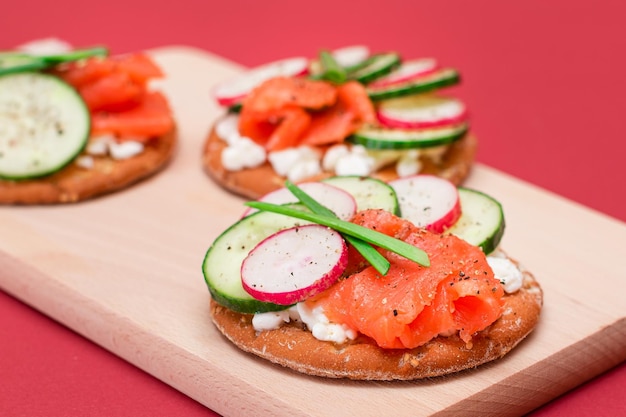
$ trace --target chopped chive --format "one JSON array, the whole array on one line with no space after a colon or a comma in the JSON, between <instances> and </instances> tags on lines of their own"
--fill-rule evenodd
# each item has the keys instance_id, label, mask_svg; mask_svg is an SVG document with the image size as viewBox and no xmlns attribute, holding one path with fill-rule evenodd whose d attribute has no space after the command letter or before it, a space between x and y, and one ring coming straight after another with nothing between
<instances>
[{"instance_id":1,"label":"chopped chive","mask_svg":"<svg viewBox=\"0 0 626 417\"><path fill-rule=\"evenodd\" d=\"M390 267L390 263L387 259L368 243L360 239L348 234L342 234L345 239L378 271L382 275L386 275ZM337 218L335 213L317 201L300 188L288 180L285 184L286 188L290 190L306 207L316 214Z\"/></svg>"},{"instance_id":2,"label":"chopped chive","mask_svg":"<svg viewBox=\"0 0 626 417\"><path fill-rule=\"evenodd\" d=\"M44 55L39 58L43 59L46 63L53 64L72 61L98 56L107 56L109 52L107 48L103 47L92 47L94 48L79 49L59 54Z\"/></svg>"},{"instance_id":3,"label":"chopped chive","mask_svg":"<svg viewBox=\"0 0 626 417\"><path fill-rule=\"evenodd\" d=\"M334 83L340 84L346 82L347 78L346 71L337 63L335 59L330 52L323 50L319 53L320 62L322 67L322 73L321 78L330 81Z\"/></svg>"},{"instance_id":4,"label":"chopped chive","mask_svg":"<svg viewBox=\"0 0 626 417\"><path fill-rule=\"evenodd\" d=\"M371 229L333 217L300 211L289 207L258 201L245 202L247 206L266 211L277 213L304 220L311 221L318 224L329 227L343 234L353 236L364 241L388 250L415 262L423 266L430 266L430 262L427 254L422 250L412 245Z\"/></svg>"}]
</instances>

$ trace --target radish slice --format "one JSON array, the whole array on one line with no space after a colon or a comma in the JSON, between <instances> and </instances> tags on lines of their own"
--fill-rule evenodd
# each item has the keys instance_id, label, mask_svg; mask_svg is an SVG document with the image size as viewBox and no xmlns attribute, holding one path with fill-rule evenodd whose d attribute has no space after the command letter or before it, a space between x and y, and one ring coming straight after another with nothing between
<instances>
[{"instance_id":1,"label":"radish slice","mask_svg":"<svg viewBox=\"0 0 626 417\"><path fill-rule=\"evenodd\" d=\"M339 218L343 220L350 220L355 215L357 208L356 200L349 192L329 184L321 182L305 182L298 185L301 189L330 210ZM298 202L298 200L288 189L283 187L267 194L260 198L259 201L277 204L285 204ZM242 217L249 215L258 210L249 207L244 213Z\"/></svg>"},{"instance_id":2,"label":"radish slice","mask_svg":"<svg viewBox=\"0 0 626 417\"><path fill-rule=\"evenodd\" d=\"M331 52L333 56L337 62L337 64L344 68L349 68L354 67L364 62L370 55L370 50L367 46L361 45L355 45L353 46L349 46L336 49Z\"/></svg>"},{"instance_id":3,"label":"radish slice","mask_svg":"<svg viewBox=\"0 0 626 417\"><path fill-rule=\"evenodd\" d=\"M384 87L395 84L402 83L427 75L436 71L440 67L434 58L423 58L403 62L400 66L387 75L376 80L368 85L368 87Z\"/></svg>"},{"instance_id":4,"label":"radish slice","mask_svg":"<svg viewBox=\"0 0 626 417\"><path fill-rule=\"evenodd\" d=\"M447 126L465 122L468 117L467 107L460 99L426 94L417 94L381 101L378 107L377 116L380 122L387 127L410 129L415 129Z\"/></svg>"},{"instance_id":5,"label":"radish slice","mask_svg":"<svg viewBox=\"0 0 626 417\"><path fill-rule=\"evenodd\" d=\"M396 191L402 217L410 221L419 227L423 227L435 233L441 233L454 224L461 215L461 207L458 189L449 181L433 175L414 175L389 182L390 186Z\"/></svg>"},{"instance_id":6,"label":"radish slice","mask_svg":"<svg viewBox=\"0 0 626 417\"><path fill-rule=\"evenodd\" d=\"M282 76L287 76L285 77L304 75L308 72L309 63L309 59L304 57L294 57L268 63L247 71L242 75L236 78L217 85L213 91L214 96L218 103L223 106L230 106L236 104L242 100L250 91L263 82L271 78Z\"/></svg>"},{"instance_id":7,"label":"radish slice","mask_svg":"<svg viewBox=\"0 0 626 417\"><path fill-rule=\"evenodd\" d=\"M312 224L283 230L271 235L259 243L244 260L241 267L242 286L254 299L281 305L290 305L302 301L327 289L337 281L344 271L348 262L348 248L341 234L332 229L316 224Z\"/></svg>"}]
</instances>

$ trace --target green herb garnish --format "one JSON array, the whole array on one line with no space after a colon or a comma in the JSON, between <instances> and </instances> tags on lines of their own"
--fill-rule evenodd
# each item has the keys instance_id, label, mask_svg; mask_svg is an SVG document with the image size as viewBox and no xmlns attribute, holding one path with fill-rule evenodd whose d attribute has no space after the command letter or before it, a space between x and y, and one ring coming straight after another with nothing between
<instances>
[{"instance_id":1,"label":"green herb garnish","mask_svg":"<svg viewBox=\"0 0 626 417\"><path fill-rule=\"evenodd\" d=\"M58 64L58 63L74 61L98 56L103 57L107 56L109 52L107 48L103 47L91 47L93 48L79 49L74 50L67 52L58 54L44 55L39 57L49 64Z\"/></svg>"},{"instance_id":2,"label":"green herb garnish","mask_svg":"<svg viewBox=\"0 0 626 417\"><path fill-rule=\"evenodd\" d=\"M319 54L320 63L322 68L321 78L325 80L330 81L334 83L339 84L346 82L347 78L347 74L344 68L340 66L330 52L322 50Z\"/></svg>"},{"instance_id":3,"label":"green herb garnish","mask_svg":"<svg viewBox=\"0 0 626 417\"><path fill-rule=\"evenodd\" d=\"M345 239L382 275L386 275L390 267L390 263L387 259L368 243L356 237L346 234L342 234ZM317 201L300 188L288 180L285 185L299 201L315 214L336 218L335 213Z\"/></svg>"},{"instance_id":4,"label":"green herb garnish","mask_svg":"<svg viewBox=\"0 0 626 417\"><path fill-rule=\"evenodd\" d=\"M345 235L349 235L366 242L388 250L415 262L423 266L430 266L430 262L427 254L422 250L412 245L371 229L349 222L341 220L334 216L323 215L305 212L285 206L256 201L244 203L248 206L260 210L267 211L313 222L333 229Z\"/></svg>"}]
</instances>

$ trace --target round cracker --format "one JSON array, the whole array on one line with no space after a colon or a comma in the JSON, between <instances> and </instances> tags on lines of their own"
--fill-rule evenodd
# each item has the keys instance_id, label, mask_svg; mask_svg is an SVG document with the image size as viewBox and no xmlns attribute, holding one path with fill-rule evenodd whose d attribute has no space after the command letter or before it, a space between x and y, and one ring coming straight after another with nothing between
<instances>
[{"instance_id":1,"label":"round cracker","mask_svg":"<svg viewBox=\"0 0 626 417\"><path fill-rule=\"evenodd\" d=\"M142 153L130 158L121 160L115 160L109 157L94 157L94 166L88 169L79 167L76 163L71 163L61 170L51 175L34 179L16 181L0 180L0 204L11 204L34 205L47 204L74 203L123 189L160 171L172 158L177 142L177 129L173 129L168 134L149 140Z\"/></svg>"},{"instance_id":2,"label":"round cracker","mask_svg":"<svg viewBox=\"0 0 626 417\"><path fill-rule=\"evenodd\" d=\"M213 323L225 337L242 350L301 373L330 378L346 378L356 380L412 380L444 375L472 368L500 358L510 351L534 329L538 321L543 301L543 295L540 286L529 271L522 269L524 276L523 287L518 291L504 296L505 304L502 316L486 329L473 336L470 347L456 335L447 337L440 336L421 346L413 349L384 349L379 347L368 337L360 336L355 340L341 345L317 340L300 323L291 323L274 330L256 332L251 323L252 315L240 314L221 306L212 299L211 304L211 315Z\"/></svg>"},{"instance_id":3,"label":"round cracker","mask_svg":"<svg viewBox=\"0 0 626 417\"><path fill-rule=\"evenodd\" d=\"M250 199L257 199L270 192L284 186L285 178L277 174L268 162L257 167L236 171L230 171L225 169L221 161L221 155L227 144L217 135L215 125L220 122L218 120L211 130L204 144L202 161L205 172L226 190ZM461 184L469 174L474 161L477 147L477 139L473 134L469 133L451 144L439 163L435 163L431 159L423 158L421 160L423 167L421 173L437 175L447 179L457 185ZM394 166L390 166L370 175L386 182L398 178ZM306 180L319 180L334 175L333 173L325 173Z\"/></svg>"}]
</instances>

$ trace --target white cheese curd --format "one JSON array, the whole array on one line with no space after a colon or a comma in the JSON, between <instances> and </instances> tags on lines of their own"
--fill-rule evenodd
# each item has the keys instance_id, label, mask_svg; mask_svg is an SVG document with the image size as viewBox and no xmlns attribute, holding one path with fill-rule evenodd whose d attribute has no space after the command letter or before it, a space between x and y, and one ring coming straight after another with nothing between
<instances>
[{"instance_id":1,"label":"white cheese curd","mask_svg":"<svg viewBox=\"0 0 626 417\"><path fill-rule=\"evenodd\" d=\"M249 138L245 137L240 137L236 140L233 140L232 144L224 149L221 155L221 161L224 167L230 171L237 171L246 168L250 168L258 166L264 163L266 159L266 152L264 148L253 141Z\"/></svg>"},{"instance_id":2,"label":"white cheese curd","mask_svg":"<svg viewBox=\"0 0 626 417\"><path fill-rule=\"evenodd\" d=\"M216 134L227 143L227 147L223 151L221 155L221 161L226 170L233 171L238 171L247 168L257 167L265 162L267 156L264 148L256 143L252 139L240 135L238 128L239 116L231 114L219 121L216 126Z\"/></svg>"},{"instance_id":3,"label":"white cheese curd","mask_svg":"<svg viewBox=\"0 0 626 417\"><path fill-rule=\"evenodd\" d=\"M81 155L75 159L75 164L81 168L86 169L92 169L94 165L94 160L92 156L88 155Z\"/></svg>"},{"instance_id":4,"label":"white cheese curd","mask_svg":"<svg viewBox=\"0 0 626 417\"><path fill-rule=\"evenodd\" d=\"M290 168L297 162L300 156L299 148L289 148L279 151L269 152L268 159L274 170L277 174L281 176L286 177L288 173Z\"/></svg>"},{"instance_id":5,"label":"white cheese curd","mask_svg":"<svg viewBox=\"0 0 626 417\"><path fill-rule=\"evenodd\" d=\"M109 153L112 158L118 160L127 159L139 154L143 152L144 148L143 143L137 141L131 140L127 140L120 143L114 141L109 144Z\"/></svg>"},{"instance_id":6,"label":"white cheese curd","mask_svg":"<svg viewBox=\"0 0 626 417\"><path fill-rule=\"evenodd\" d=\"M233 145L241 137L238 130L239 116L234 114L230 114L224 118L219 121L216 126L216 134L222 139L229 145Z\"/></svg>"},{"instance_id":7,"label":"white cheese curd","mask_svg":"<svg viewBox=\"0 0 626 417\"><path fill-rule=\"evenodd\" d=\"M350 175L369 176L376 168L376 160L368 154L364 147L360 146L353 146L348 154L338 158L335 167L335 173L338 175Z\"/></svg>"},{"instance_id":8,"label":"white cheese curd","mask_svg":"<svg viewBox=\"0 0 626 417\"><path fill-rule=\"evenodd\" d=\"M296 182L312 177L321 173L322 171L320 160L316 158L306 158L301 160L296 164L290 168L287 174L287 178L292 182Z\"/></svg>"},{"instance_id":9,"label":"white cheese curd","mask_svg":"<svg viewBox=\"0 0 626 417\"><path fill-rule=\"evenodd\" d=\"M295 306L285 310L274 312L258 313L254 315L252 321L253 327L256 331L260 331L277 329L284 323L288 323L291 321L299 321L299 315Z\"/></svg>"},{"instance_id":10,"label":"white cheese curd","mask_svg":"<svg viewBox=\"0 0 626 417\"><path fill-rule=\"evenodd\" d=\"M322 306L311 309L304 303L298 303L296 306L301 320L312 333L315 338L322 341L329 341L340 344L349 340L353 340L358 336L356 331L343 324L331 323L323 312Z\"/></svg>"},{"instance_id":11,"label":"white cheese curd","mask_svg":"<svg viewBox=\"0 0 626 417\"><path fill-rule=\"evenodd\" d=\"M118 142L115 136L111 134L102 134L91 138L85 149L85 153L90 156L105 156L107 155L116 160L121 160L130 158L143 152L145 148L141 138L136 138L136 140L129 138L122 142Z\"/></svg>"},{"instance_id":12,"label":"white cheese curd","mask_svg":"<svg viewBox=\"0 0 626 417\"><path fill-rule=\"evenodd\" d=\"M323 312L322 306L311 309L304 303L299 303L286 310L276 312L258 313L254 315L252 320L253 328L257 331L271 330L278 329L284 323L302 321L316 339L323 341L329 341L340 344L350 340L354 340L357 336L357 332L345 325L330 322Z\"/></svg>"},{"instance_id":13,"label":"white cheese curd","mask_svg":"<svg viewBox=\"0 0 626 417\"><path fill-rule=\"evenodd\" d=\"M351 147L342 144L331 147L326 153L323 160L323 168L327 171L333 171L338 175L357 175L366 176L382 168L399 160L407 151L389 150L370 150L361 145L355 145Z\"/></svg>"},{"instance_id":14,"label":"white cheese curd","mask_svg":"<svg viewBox=\"0 0 626 417\"><path fill-rule=\"evenodd\" d=\"M321 171L321 153L317 150L308 146L302 146L289 148L279 151L269 152L268 159L274 170L279 176L287 177L290 181L295 182L320 173Z\"/></svg>"},{"instance_id":15,"label":"white cheese curd","mask_svg":"<svg viewBox=\"0 0 626 417\"><path fill-rule=\"evenodd\" d=\"M322 160L322 168L326 171L335 171L335 168L339 159L349 154L350 150L348 146L344 144L338 144L340 145L335 145L329 148L325 153Z\"/></svg>"},{"instance_id":16,"label":"white cheese curd","mask_svg":"<svg viewBox=\"0 0 626 417\"><path fill-rule=\"evenodd\" d=\"M62 40L55 38L45 38L43 39L34 40L21 45L16 48L19 51L34 55L45 55L60 54L68 52L73 49L72 45Z\"/></svg>"},{"instance_id":17,"label":"white cheese curd","mask_svg":"<svg viewBox=\"0 0 626 417\"><path fill-rule=\"evenodd\" d=\"M106 135L101 135L91 138L86 148L86 153L90 155L97 156L103 156L108 154L109 148L109 144L115 142L115 137L112 135Z\"/></svg>"},{"instance_id":18,"label":"white cheese curd","mask_svg":"<svg viewBox=\"0 0 626 417\"><path fill-rule=\"evenodd\" d=\"M522 287L523 281L523 275L521 271L513 262L497 252L492 255L487 256L487 260L494 273L495 278L499 280L502 284L506 293L513 293L517 291Z\"/></svg>"},{"instance_id":19,"label":"white cheese curd","mask_svg":"<svg viewBox=\"0 0 626 417\"><path fill-rule=\"evenodd\" d=\"M419 159L419 151L415 150L409 150L400 158L396 164L396 172L399 177L404 177L414 175L419 173L422 167L422 165Z\"/></svg>"}]
</instances>

